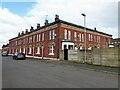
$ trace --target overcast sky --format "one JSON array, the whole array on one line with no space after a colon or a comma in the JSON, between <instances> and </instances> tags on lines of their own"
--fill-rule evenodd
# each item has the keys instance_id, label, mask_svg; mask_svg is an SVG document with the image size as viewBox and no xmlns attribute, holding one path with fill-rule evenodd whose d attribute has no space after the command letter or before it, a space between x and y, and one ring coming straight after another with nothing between
<instances>
[{"instance_id":1,"label":"overcast sky","mask_svg":"<svg viewBox=\"0 0 120 90\"><path fill-rule=\"evenodd\" d=\"M44 24L44 20L47 18L49 21L49 23L54 21L55 14L58 14L60 18L61 19L78 25L82 25L83 27L83 17L81 14L81 13L85 13L87 17L86 16L87 26L89 28L94 29L95 26L99 32L100 31L113 35L113 38L117 38L118 36L118 1L120 0L37 0L33 2L33 0L30 1L32 2L25 1L27 2L23 2L23 0L19 1L11 0L7 1L9 0L0 0L0 49L3 44L6 44L10 41L8 40L17 36L19 31L20 32L25 31L26 27L28 29L30 29L30 26L34 26L32 27L36 28L36 24L40 22L41 26ZM45 16L48 15L48 17Z\"/></svg>"}]
</instances>

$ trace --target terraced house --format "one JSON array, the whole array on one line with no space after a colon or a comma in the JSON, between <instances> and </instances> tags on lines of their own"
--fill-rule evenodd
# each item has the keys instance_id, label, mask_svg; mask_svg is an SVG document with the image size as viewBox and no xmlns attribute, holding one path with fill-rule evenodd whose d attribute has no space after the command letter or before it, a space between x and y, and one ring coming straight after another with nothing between
<instances>
[{"instance_id":1,"label":"terraced house","mask_svg":"<svg viewBox=\"0 0 120 90\"><path fill-rule=\"evenodd\" d=\"M31 25L31 28L29 32L27 28L26 31L18 34L18 36L13 38L9 40L9 53L11 54L17 51L22 52L29 56L34 56L50 58L59 58L60 50L64 50L65 48L70 49L83 49L86 47L86 49L88 49L92 47L101 48L107 48L108 46L108 44L110 44L112 39L112 35L101 32L95 29L86 28L86 46L85 45L85 40L84 27L79 25L78 25L68 22L61 20L60 20L58 15L55 16L55 21L51 23L48 23L48 20L45 20L44 26L40 26L40 24L37 24L37 28L35 30Z\"/></svg>"}]
</instances>

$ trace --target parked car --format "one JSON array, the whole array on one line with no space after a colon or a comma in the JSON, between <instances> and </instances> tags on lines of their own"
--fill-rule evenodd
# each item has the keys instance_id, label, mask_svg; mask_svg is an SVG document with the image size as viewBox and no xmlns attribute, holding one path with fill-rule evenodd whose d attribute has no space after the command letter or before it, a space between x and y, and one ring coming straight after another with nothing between
<instances>
[{"instance_id":1,"label":"parked car","mask_svg":"<svg viewBox=\"0 0 120 90\"><path fill-rule=\"evenodd\" d=\"M8 52L6 51L2 51L2 56L8 56Z\"/></svg>"},{"instance_id":2,"label":"parked car","mask_svg":"<svg viewBox=\"0 0 120 90\"><path fill-rule=\"evenodd\" d=\"M20 59L26 59L26 57L24 53L16 52L13 54L13 59L17 60Z\"/></svg>"}]
</instances>

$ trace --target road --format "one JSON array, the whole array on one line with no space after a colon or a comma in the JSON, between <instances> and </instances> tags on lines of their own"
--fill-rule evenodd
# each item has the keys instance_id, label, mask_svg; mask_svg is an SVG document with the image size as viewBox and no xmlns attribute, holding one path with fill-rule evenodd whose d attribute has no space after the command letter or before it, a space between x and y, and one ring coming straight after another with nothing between
<instances>
[{"instance_id":1,"label":"road","mask_svg":"<svg viewBox=\"0 0 120 90\"><path fill-rule=\"evenodd\" d=\"M83 69L77 66L75 66L64 64L57 62L49 62L41 60L30 59L22 60L12 60L12 57L8 56L10 57L3 57L2 60L2 64L3 68L2 75L3 76L2 80L3 84L3 88L118 88L118 75L110 73L100 72L87 69Z\"/></svg>"}]
</instances>

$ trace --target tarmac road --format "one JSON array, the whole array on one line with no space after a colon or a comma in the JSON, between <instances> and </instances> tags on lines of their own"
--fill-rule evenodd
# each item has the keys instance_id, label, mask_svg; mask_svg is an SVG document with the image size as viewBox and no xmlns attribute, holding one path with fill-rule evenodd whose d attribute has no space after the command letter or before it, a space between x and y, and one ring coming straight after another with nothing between
<instances>
[{"instance_id":1,"label":"tarmac road","mask_svg":"<svg viewBox=\"0 0 120 90\"><path fill-rule=\"evenodd\" d=\"M2 67L3 65L2 71L2 76L3 88L118 88L118 75L116 74L101 72L96 71L87 69L84 69L74 65L60 63L58 62L49 62L41 60L30 59L22 60L13 60L11 56L7 56L9 57L3 57L2 60Z\"/></svg>"}]
</instances>

